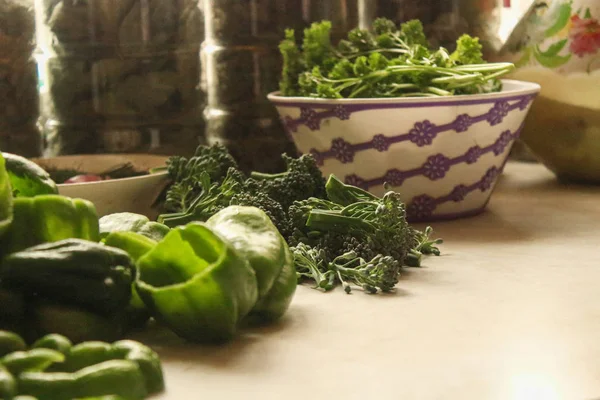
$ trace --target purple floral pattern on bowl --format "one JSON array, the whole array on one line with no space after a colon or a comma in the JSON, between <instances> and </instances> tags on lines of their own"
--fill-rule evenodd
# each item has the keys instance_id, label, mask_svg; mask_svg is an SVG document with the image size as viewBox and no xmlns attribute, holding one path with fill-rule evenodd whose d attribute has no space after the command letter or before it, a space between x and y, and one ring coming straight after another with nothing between
<instances>
[{"instance_id":1,"label":"purple floral pattern on bowl","mask_svg":"<svg viewBox=\"0 0 600 400\"><path fill-rule=\"evenodd\" d=\"M324 158L323 154L319 152L315 149L314 148L309 151L309 152L315 159L318 167L319 166L323 166L324 164Z\"/></svg>"},{"instance_id":2,"label":"purple floral pattern on bowl","mask_svg":"<svg viewBox=\"0 0 600 400\"><path fill-rule=\"evenodd\" d=\"M513 136L510 131L504 131L494 144L494 148L493 151L495 155L499 155L503 153L508 145L512 142L513 138Z\"/></svg>"},{"instance_id":3,"label":"purple floral pattern on bowl","mask_svg":"<svg viewBox=\"0 0 600 400\"><path fill-rule=\"evenodd\" d=\"M455 131L459 133L468 131L471 126L473 123L473 119L467 114L462 114L457 117L457 118L453 123Z\"/></svg>"},{"instance_id":4,"label":"purple floral pattern on bowl","mask_svg":"<svg viewBox=\"0 0 600 400\"><path fill-rule=\"evenodd\" d=\"M405 179L405 177L401 170L395 169L393 169L388 171L385 175L384 180L385 178L385 183L387 183L393 186L401 186Z\"/></svg>"},{"instance_id":5,"label":"purple floral pattern on bowl","mask_svg":"<svg viewBox=\"0 0 600 400\"><path fill-rule=\"evenodd\" d=\"M435 126L428 120L423 121L415 123L414 128L410 130L409 135L410 141L421 147L432 144L433 140L436 136Z\"/></svg>"},{"instance_id":6,"label":"purple floral pattern on bowl","mask_svg":"<svg viewBox=\"0 0 600 400\"><path fill-rule=\"evenodd\" d=\"M336 159L343 163L349 163L353 162L355 153L350 143L341 138L337 138L332 141L332 145L331 150L334 154Z\"/></svg>"},{"instance_id":7,"label":"purple floral pattern on bowl","mask_svg":"<svg viewBox=\"0 0 600 400\"><path fill-rule=\"evenodd\" d=\"M469 188L465 185L461 184L454 188L450 195L451 200L455 202L459 202L463 201L469 192Z\"/></svg>"},{"instance_id":8,"label":"purple floral pattern on bowl","mask_svg":"<svg viewBox=\"0 0 600 400\"><path fill-rule=\"evenodd\" d=\"M487 120L491 126L499 125L498 124L502 123L504 119L508 114L511 110L510 104L506 101L499 101L494 104L494 107L490 111Z\"/></svg>"},{"instance_id":9,"label":"purple floral pattern on bowl","mask_svg":"<svg viewBox=\"0 0 600 400\"><path fill-rule=\"evenodd\" d=\"M437 154L429 157L423 167L423 175L431 180L435 180L442 179L446 174L450 168L451 164L449 159L442 154Z\"/></svg>"},{"instance_id":10,"label":"purple floral pattern on bowl","mask_svg":"<svg viewBox=\"0 0 600 400\"><path fill-rule=\"evenodd\" d=\"M344 121L350 119L350 113L346 107L342 105L339 105L334 107L333 112L336 117L340 120Z\"/></svg>"},{"instance_id":11,"label":"purple floral pattern on bowl","mask_svg":"<svg viewBox=\"0 0 600 400\"><path fill-rule=\"evenodd\" d=\"M346 176L344 180L345 184L350 185L352 185L361 188L366 189L365 182L363 179L354 174L351 175L347 176Z\"/></svg>"},{"instance_id":12,"label":"purple floral pattern on bowl","mask_svg":"<svg viewBox=\"0 0 600 400\"><path fill-rule=\"evenodd\" d=\"M497 167L493 167L488 170L483 178L480 183L480 190L483 192L489 190L492 186L499 174L499 171Z\"/></svg>"},{"instance_id":13,"label":"purple floral pattern on bowl","mask_svg":"<svg viewBox=\"0 0 600 400\"><path fill-rule=\"evenodd\" d=\"M469 164L473 164L477 162L482 155L483 154L483 150L478 146L474 146L470 148L469 149L466 154L466 163Z\"/></svg>"},{"instance_id":14,"label":"purple floral pattern on bowl","mask_svg":"<svg viewBox=\"0 0 600 400\"><path fill-rule=\"evenodd\" d=\"M407 208L407 216L412 219L425 219L430 217L436 208L436 202L434 198L430 196L425 194L426 195L421 195L414 198Z\"/></svg>"},{"instance_id":15,"label":"purple floral pattern on bowl","mask_svg":"<svg viewBox=\"0 0 600 400\"><path fill-rule=\"evenodd\" d=\"M367 180L363 179L364 183L368 188L381 185L388 183L394 186L399 186L408 179L418 176L424 176L433 181L439 180L445 177L447 172L454 166L465 163L468 165L477 163L483 155L492 153L496 156L501 155L495 153L498 142L502 136L502 141L507 143L507 146L515 139L519 136L520 128L513 133L506 131L492 144L483 148L476 146L471 147L464 154L449 158L441 154L430 156L427 159L420 167L416 167L411 169L401 170L395 168L387 171L384 176ZM401 183L393 183L395 181ZM320 154L321 158L324 155Z\"/></svg>"},{"instance_id":16,"label":"purple floral pattern on bowl","mask_svg":"<svg viewBox=\"0 0 600 400\"><path fill-rule=\"evenodd\" d=\"M372 147L378 151L380 152L384 152L388 150L390 145L389 141L386 136L382 134L378 134L373 137L372 142Z\"/></svg>"},{"instance_id":17,"label":"purple floral pattern on bowl","mask_svg":"<svg viewBox=\"0 0 600 400\"><path fill-rule=\"evenodd\" d=\"M527 108L533 100L534 100L535 96L525 96L518 104L518 106L519 110L523 111L527 109Z\"/></svg>"}]
</instances>

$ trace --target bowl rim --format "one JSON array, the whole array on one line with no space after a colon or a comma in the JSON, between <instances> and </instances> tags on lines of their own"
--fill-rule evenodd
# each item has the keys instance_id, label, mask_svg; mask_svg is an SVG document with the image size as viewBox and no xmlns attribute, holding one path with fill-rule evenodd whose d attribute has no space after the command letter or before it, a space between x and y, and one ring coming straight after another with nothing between
<instances>
[{"instance_id":1,"label":"bowl rim","mask_svg":"<svg viewBox=\"0 0 600 400\"><path fill-rule=\"evenodd\" d=\"M37 164L39 162L46 162L50 163L54 160L62 159L63 160L75 159L83 157L90 158L120 157L127 158L149 158L166 161L169 157L165 156L152 154L128 153L108 153L106 154L81 154L67 155L52 157L43 157L31 158L31 160ZM154 178L152 179L165 178L168 174L168 172L165 168L165 170L153 173L149 173L146 175L98 181L63 184L57 184L58 189L66 187L73 188L95 185L95 187L103 186L136 180L147 179Z\"/></svg>"},{"instance_id":2,"label":"bowl rim","mask_svg":"<svg viewBox=\"0 0 600 400\"><path fill-rule=\"evenodd\" d=\"M405 97L383 98L329 99L305 97L293 97L281 96L279 90L268 94L267 98L277 106L288 107L296 107L308 104L323 105L336 105L340 104L351 105L368 105L385 104L403 107L446 106L468 105L486 103L496 99L503 99L508 100L520 98L525 95L536 95L541 91L541 86L537 83L525 81L508 79L502 79L503 90L499 92L469 95L462 95L438 97ZM508 84L509 89L505 88Z\"/></svg>"}]
</instances>

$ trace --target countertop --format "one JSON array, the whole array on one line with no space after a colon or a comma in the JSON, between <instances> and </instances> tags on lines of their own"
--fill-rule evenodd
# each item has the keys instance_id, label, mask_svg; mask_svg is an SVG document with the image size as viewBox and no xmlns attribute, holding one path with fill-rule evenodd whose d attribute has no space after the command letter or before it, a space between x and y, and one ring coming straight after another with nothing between
<instances>
[{"instance_id":1,"label":"countertop","mask_svg":"<svg viewBox=\"0 0 600 400\"><path fill-rule=\"evenodd\" d=\"M348 296L341 289L326 294L300 286L287 316L276 326L244 333L235 341L223 347L204 347L187 345L168 335L153 334L145 340L158 351L164 362L167 392L157 398L163 400L203 399L372 399L522 399L600 399L600 188L559 184L544 167L531 164L509 163L485 213L473 218L432 224L437 235L445 239L442 256L427 258L423 268L406 270L394 295L368 295L358 291Z\"/></svg>"}]
</instances>

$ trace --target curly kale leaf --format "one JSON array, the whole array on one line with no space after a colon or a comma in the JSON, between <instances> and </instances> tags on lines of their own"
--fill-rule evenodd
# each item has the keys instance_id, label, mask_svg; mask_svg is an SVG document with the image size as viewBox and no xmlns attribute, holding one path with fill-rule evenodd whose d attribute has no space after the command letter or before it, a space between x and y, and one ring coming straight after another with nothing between
<instances>
[{"instance_id":1,"label":"curly kale leaf","mask_svg":"<svg viewBox=\"0 0 600 400\"><path fill-rule=\"evenodd\" d=\"M330 21L313 22L310 27L309 27L304 30L304 34L302 46L305 64L307 69L310 70L316 66L323 68L327 70L335 64L336 58L331 41L331 33L332 25Z\"/></svg>"},{"instance_id":2,"label":"curly kale leaf","mask_svg":"<svg viewBox=\"0 0 600 400\"><path fill-rule=\"evenodd\" d=\"M482 51L483 48L478 39L465 34L457 40L457 46L455 52L452 53L450 57L455 64L460 65L481 64L485 63Z\"/></svg>"},{"instance_id":3,"label":"curly kale leaf","mask_svg":"<svg viewBox=\"0 0 600 400\"><path fill-rule=\"evenodd\" d=\"M429 47L428 41L426 37L422 23L418 20L411 20L401 24L400 28L401 36L405 43L409 46L419 45L425 47Z\"/></svg>"},{"instance_id":4,"label":"curly kale leaf","mask_svg":"<svg viewBox=\"0 0 600 400\"><path fill-rule=\"evenodd\" d=\"M290 29L285 31L285 39L280 43L279 48L282 55L283 61L282 78L279 85L281 93L285 96L298 96L302 94L298 83L298 76L305 70L305 62L302 56L302 53L296 44L296 40L294 30Z\"/></svg>"}]
</instances>

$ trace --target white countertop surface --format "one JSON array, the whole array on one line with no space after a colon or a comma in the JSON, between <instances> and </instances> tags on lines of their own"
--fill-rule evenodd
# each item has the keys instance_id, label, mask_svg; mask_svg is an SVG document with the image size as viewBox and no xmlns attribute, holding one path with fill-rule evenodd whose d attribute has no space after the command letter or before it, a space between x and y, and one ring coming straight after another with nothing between
<instances>
[{"instance_id":1,"label":"white countertop surface","mask_svg":"<svg viewBox=\"0 0 600 400\"><path fill-rule=\"evenodd\" d=\"M359 291L347 296L341 289L325 294L300 286L287 316L276 326L243 334L235 341L222 347L201 347L182 343L169 336L149 335L144 340L159 352L164 362L167 391L156 398L163 400L205 399L389 399L482 399L522 400L591 399L600 398L600 187L560 186L546 169L537 165L509 163L486 213L474 218L433 224L436 235L444 238L443 256L427 259L423 268L407 270L393 295L367 295Z\"/></svg>"}]
</instances>

